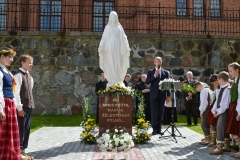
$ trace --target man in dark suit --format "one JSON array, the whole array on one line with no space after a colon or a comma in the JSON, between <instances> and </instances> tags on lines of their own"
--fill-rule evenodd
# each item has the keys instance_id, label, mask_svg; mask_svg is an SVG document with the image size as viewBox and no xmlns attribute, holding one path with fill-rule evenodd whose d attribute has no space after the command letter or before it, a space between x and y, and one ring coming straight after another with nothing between
<instances>
[{"instance_id":1,"label":"man in dark suit","mask_svg":"<svg viewBox=\"0 0 240 160\"><path fill-rule=\"evenodd\" d=\"M146 82L147 84L151 84L150 90L150 94L151 112L151 123L153 130L152 135L156 135L157 133L161 134L162 122L163 119L164 105L166 98L168 101L167 96L167 91L163 91L159 90L159 83L160 81L166 79L164 78L169 78L169 72L161 67L162 65L162 58L160 57L156 57L154 61L155 68L149 70L148 73Z\"/></svg>"},{"instance_id":2,"label":"man in dark suit","mask_svg":"<svg viewBox=\"0 0 240 160\"><path fill-rule=\"evenodd\" d=\"M193 117L194 125L197 125L198 117L198 93L194 94L190 92L186 92L184 93L185 107L187 118L187 125L192 125L191 117ZM196 82L197 81L193 80L193 73L190 71L189 70L186 74L187 80L183 82L186 83L193 87Z\"/></svg>"}]
</instances>

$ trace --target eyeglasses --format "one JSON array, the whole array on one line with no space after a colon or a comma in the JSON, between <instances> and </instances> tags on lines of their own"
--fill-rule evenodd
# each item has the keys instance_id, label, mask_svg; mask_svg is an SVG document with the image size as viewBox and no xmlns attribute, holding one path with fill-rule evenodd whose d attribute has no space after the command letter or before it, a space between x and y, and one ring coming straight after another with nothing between
<instances>
[{"instance_id":1,"label":"eyeglasses","mask_svg":"<svg viewBox=\"0 0 240 160\"><path fill-rule=\"evenodd\" d=\"M13 60L14 57L10 55L7 56L11 59L9 60Z\"/></svg>"}]
</instances>

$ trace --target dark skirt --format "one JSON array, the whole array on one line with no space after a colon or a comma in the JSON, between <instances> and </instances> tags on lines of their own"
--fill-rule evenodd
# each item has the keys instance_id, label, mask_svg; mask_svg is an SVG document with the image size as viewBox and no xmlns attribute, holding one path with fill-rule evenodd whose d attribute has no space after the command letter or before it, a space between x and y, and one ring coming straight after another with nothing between
<instances>
[{"instance_id":1,"label":"dark skirt","mask_svg":"<svg viewBox=\"0 0 240 160\"><path fill-rule=\"evenodd\" d=\"M231 103L230 103L229 107L228 122L226 129L226 131L227 133L240 136L240 121L237 121L236 119L237 115L238 115L236 110L237 102L233 102Z\"/></svg>"},{"instance_id":2,"label":"dark skirt","mask_svg":"<svg viewBox=\"0 0 240 160\"><path fill-rule=\"evenodd\" d=\"M206 122L210 125L215 126L217 125L217 118L215 118L211 111L213 107L214 103L210 105L210 109L208 114Z\"/></svg>"}]
</instances>

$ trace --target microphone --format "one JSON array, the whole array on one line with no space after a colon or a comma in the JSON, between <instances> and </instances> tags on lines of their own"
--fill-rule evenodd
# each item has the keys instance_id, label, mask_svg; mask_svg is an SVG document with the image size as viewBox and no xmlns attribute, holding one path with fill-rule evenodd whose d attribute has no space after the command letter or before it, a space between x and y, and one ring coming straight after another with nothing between
<instances>
[{"instance_id":1,"label":"microphone","mask_svg":"<svg viewBox=\"0 0 240 160\"><path fill-rule=\"evenodd\" d=\"M158 69L160 69L160 65L158 65Z\"/></svg>"}]
</instances>

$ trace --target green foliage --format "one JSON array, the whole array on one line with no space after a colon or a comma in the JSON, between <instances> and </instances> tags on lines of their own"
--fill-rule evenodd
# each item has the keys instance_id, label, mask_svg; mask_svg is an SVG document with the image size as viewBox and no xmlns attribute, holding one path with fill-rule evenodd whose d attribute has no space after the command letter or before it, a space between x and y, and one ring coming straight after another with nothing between
<instances>
[{"instance_id":1,"label":"green foliage","mask_svg":"<svg viewBox=\"0 0 240 160\"><path fill-rule=\"evenodd\" d=\"M139 101L138 106L138 111L136 117L139 118L144 118L145 117L144 113L144 109L146 105L145 106L145 101L144 96L139 90L135 90L134 93L134 94L138 100Z\"/></svg>"},{"instance_id":2,"label":"green foliage","mask_svg":"<svg viewBox=\"0 0 240 160\"><path fill-rule=\"evenodd\" d=\"M193 87L186 83L183 84L183 89L179 89L179 91L190 92L194 94L196 94L196 91Z\"/></svg>"}]
</instances>

